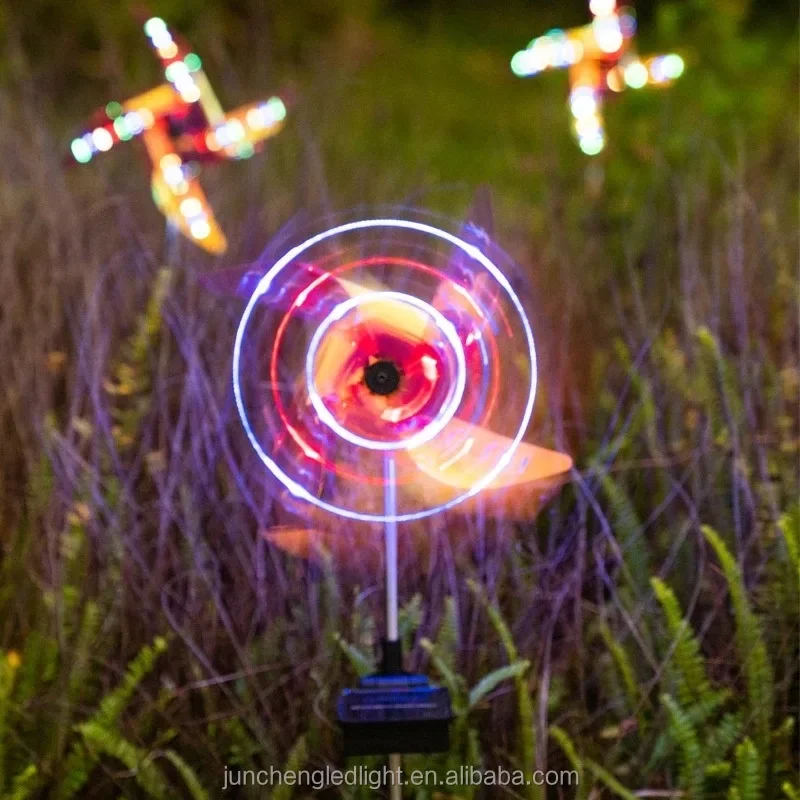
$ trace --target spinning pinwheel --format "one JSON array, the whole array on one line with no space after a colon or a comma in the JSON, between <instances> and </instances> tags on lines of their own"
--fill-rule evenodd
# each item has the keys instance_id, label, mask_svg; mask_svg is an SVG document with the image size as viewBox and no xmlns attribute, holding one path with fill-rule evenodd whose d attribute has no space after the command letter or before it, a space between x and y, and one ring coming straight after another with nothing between
<instances>
[{"instance_id":1,"label":"spinning pinwheel","mask_svg":"<svg viewBox=\"0 0 800 800\"><path fill-rule=\"evenodd\" d=\"M91 117L85 133L71 142L71 153L75 162L86 164L99 152L108 151L118 142L141 136L152 167L152 188L155 203L168 220L186 236L207 251L218 254L226 250L227 242L197 178L197 165L203 162L248 158L282 128L287 113L285 103L278 97L250 104L229 112L223 110L202 69L200 58L191 48L171 33L162 18L152 17L145 22L144 30L162 65L167 82L122 103L112 102Z\"/></svg>"},{"instance_id":2,"label":"spinning pinwheel","mask_svg":"<svg viewBox=\"0 0 800 800\"><path fill-rule=\"evenodd\" d=\"M603 101L608 92L619 93L627 87L637 89L649 85L665 87L681 76L684 70L684 60L677 54L656 55L642 59L636 54L633 42L637 24L631 8L617 6L616 0L590 0L590 10L594 18L589 25L567 30L554 29L530 42L527 48L516 53L511 61L512 72L521 77L527 77L549 69L568 68L570 87L569 101L573 130L582 151L588 155L596 155L604 148L606 141L603 119Z\"/></svg>"},{"instance_id":3,"label":"spinning pinwheel","mask_svg":"<svg viewBox=\"0 0 800 800\"><path fill-rule=\"evenodd\" d=\"M383 529L386 555L387 621L382 670L341 695L338 712L348 754L389 754L395 766L400 753L446 750L451 713L447 691L403 671L398 632L397 546L398 526L464 507L484 491L533 494L549 491L562 480L572 465L569 456L522 442L531 419L537 380L536 352L529 315L510 275L511 263L479 225L467 224L456 235L426 221L389 216L339 223L242 272L213 275L206 285L218 291L235 286L248 299L236 336L233 359L233 392L241 422L256 455L284 490L283 501L299 512L310 509L314 524L329 530L332 541L358 523ZM304 528L278 530L273 540L297 554Z\"/></svg>"}]
</instances>

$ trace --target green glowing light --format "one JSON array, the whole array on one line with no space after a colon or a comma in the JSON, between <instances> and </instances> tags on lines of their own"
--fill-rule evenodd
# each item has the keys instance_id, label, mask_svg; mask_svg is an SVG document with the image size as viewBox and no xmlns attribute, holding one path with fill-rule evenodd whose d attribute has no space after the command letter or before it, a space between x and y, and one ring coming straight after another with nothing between
<instances>
[{"instance_id":1,"label":"green glowing light","mask_svg":"<svg viewBox=\"0 0 800 800\"><path fill-rule=\"evenodd\" d=\"M156 17L154 17L147 20L144 25L144 30L147 35L152 38L160 33L167 31L167 26L163 19Z\"/></svg>"},{"instance_id":2,"label":"green glowing light","mask_svg":"<svg viewBox=\"0 0 800 800\"><path fill-rule=\"evenodd\" d=\"M254 149L253 145L249 142L246 141L239 144L237 148L237 158L242 159L248 159L254 155Z\"/></svg>"},{"instance_id":3,"label":"green glowing light","mask_svg":"<svg viewBox=\"0 0 800 800\"><path fill-rule=\"evenodd\" d=\"M511 69L514 74L520 77L526 76L527 70L527 62L526 51L520 51L515 54L511 60Z\"/></svg>"},{"instance_id":4,"label":"green glowing light","mask_svg":"<svg viewBox=\"0 0 800 800\"><path fill-rule=\"evenodd\" d=\"M124 117L119 117L114 120L113 126L116 133L120 140L125 141L130 140L133 135L126 122Z\"/></svg>"},{"instance_id":5,"label":"green glowing light","mask_svg":"<svg viewBox=\"0 0 800 800\"><path fill-rule=\"evenodd\" d=\"M646 85L648 78L648 71L645 65L638 61L630 64L625 68L624 75L625 81L628 86L634 89L639 89Z\"/></svg>"},{"instance_id":6,"label":"green glowing light","mask_svg":"<svg viewBox=\"0 0 800 800\"><path fill-rule=\"evenodd\" d=\"M683 74L685 67L684 61L678 54L667 54L662 61L662 68L665 76L669 79L677 79Z\"/></svg>"},{"instance_id":7,"label":"green glowing light","mask_svg":"<svg viewBox=\"0 0 800 800\"><path fill-rule=\"evenodd\" d=\"M278 121L282 121L286 118L287 112L284 102L279 97L271 97L266 104L268 110L273 120Z\"/></svg>"},{"instance_id":8,"label":"green glowing light","mask_svg":"<svg viewBox=\"0 0 800 800\"><path fill-rule=\"evenodd\" d=\"M579 147L586 155L593 156L599 154L602 150L604 146L604 139L600 136L593 136L591 137L581 137L579 140Z\"/></svg>"},{"instance_id":9,"label":"green glowing light","mask_svg":"<svg viewBox=\"0 0 800 800\"><path fill-rule=\"evenodd\" d=\"M195 53L189 53L184 57L184 62L190 72L196 72L200 70L202 65L200 57Z\"/></svg>"},{"instance_id":10,"label":"green glowing light","mask_svg":"<svg viewBox=\"0 0 800 800\"><path fill-rule=\"evenodd\" d=\"M80 163L86 163L92 158L92 151L90 146L81 138L77 138L72 141L71 148L72 153L76 161Z\"/></svg>"},{"instance_id":11,"label":"green glowing light","mask_svg":"<svg viewBox=\"0 0 800 800\"><path fill-rule=\"evenodd\" d=\"M121 104L115 101L112 101L107 104L105 109L107 115L110 119L114 119L118 117L122 114L123 109Z\"/></svg>"}]
</instances>

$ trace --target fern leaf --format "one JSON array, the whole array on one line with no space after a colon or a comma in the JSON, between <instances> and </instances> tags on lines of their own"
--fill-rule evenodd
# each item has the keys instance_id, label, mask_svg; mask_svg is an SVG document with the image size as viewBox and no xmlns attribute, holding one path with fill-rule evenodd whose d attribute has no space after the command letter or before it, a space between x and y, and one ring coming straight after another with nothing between
<instances>
[{"instance_id":1,"label":"fern leaf","mask_svg":"<svg viewBox=\"0 0 800 800\"><path fill-rule=\"evenodd\" d=\"M790 561L794 568L799 586L800 586L800 503L781 516L778 524L786 543Z\"/></svg>"},{"instance_id":2,"label":"fern leaf","mask_svg":"<svg viewBox=\"0 0 800 800\"><path fill-rule=\"evenodd\" d=\"M469 589L487 612L492 625L502 642L509 662L513 662L518 660L518 653L511 632L501 614L499 610L488 599L482 586L470 578L467 583Z\"/></svg>"},{"instance_id":3,"label":"fern leaf","mask_svg":"<svg viewBox=\"0 0 800 800\"><path fill-rule=\"evenodd\" d=\"M628 583L638 597L644 597L647 592L649 577L651 573L645 539L643 533L644 527L629 497L620 484L608 474L604 474L601 479L602 488L608 500L611 513L611 522L622 552L622 569Z\"/></svg>"},{"instance_id":4,"label":"fern leaf","mask_svg":"<svg viewBox=\"0 0 800 800\"><path fill-rule=\"evenodd\" d=\"M628 789L617 779L613 775L600 765L590 759L585 759L585 764L588 769L594 776L598 780L610 791L622 800L638 800L635 794Z\"/></svg>"},{"instance_id":5,"label":"fern leaf","mask_svg":"<svg viewBox=\"0 0 800 800\"><path fill-rule=\"evenodd\" d=\"M4 800L27 800L39 788L40 776L38 770L35 764L29 764L26 768L21 771L12 781L11 789L9 793L3 796Z\"/></svg>"},{"instance_id":6,"label":"fern leaf","mask_svg":"<svg viewBox=\"0 0 800 800\"><path fill-rule=\"evenodd\" d=\"M464 693L464 683L462 678L452 670L446 662L439 655L434 644L428 639L424 638L421 642L421 646L430 656L433 664L450 692L454 710L457 714L465 712L463 695Z\"/></svg>"},{"instance_id":7,"label":"fern leaf","mask_svg":"<svg viewBox=\"0 0 800 800\"><path fill-rule=\"evenodd\" d=\"M750 713L755 722L755 745L763 755L769 752L770 731L774 700L774 679L760 622L751 608L739 566L718 534L711 527L703 526L701 531L714 550L720 563L728 585L736 621L736 636L739 654L744 667Z\"/></svg>"},{"instance_id":8,"label":"fern leaf","mask_svg":"<svg viewBox=\"0 0 800 800\"><path fill-rule=\"evenodd\" d=\"M478 704L501 683L506 680L524 675L530 667L530 662L526 660L522 660L496 669L481 679L472 689L469 694L468 705L470 709L474 708Z\"/></svg>"},{"instance_id":9,"label":"fern leaf","mask_svg":"<svg viewBox=\"0 0 800 800\"><path fill-rule=\"evenodd\" d=\"M152 670L157 659L167 648L167 640L163 637L156 637L152 645L145 645L127 667L124 677L120 685L104 697L98 709L92 717L91 721L102 727L111 727L116 723L125 707L142 681Z\"/></svg>"},{"instance_id":10,"label":"fern leaf","mask_svg":"<svg viewBox=\"0 0 800 800\"><path fill-rule=\"evenodd\" d=\"M203 787L196 773L177 753L172 750L166 750L164 753L165 758L170 761L179 773L193 800L209 800L210 796L208 792Z\"/></svg>"},{"instance_id":11,"label":"fern leaf","mask_svg":"<svg viewBox=\"0 0 800 800\"><path fill-rule=\"evenodd\" d=\"M435 643L437 653L445 662L452 671L456 666L456 658L458 650L459 634L458 615L455 600L451 595L445 599L445 607L444 614Z\"/></svg>"},{"instance_id":12,"label":"fern leaf","mask_svg":"<svg viewBox=\"0 0 800 800\"><path fill-rule=\"evenodd\" d=\"M700 644L684 616L673 590L657 577L653 577L650 582L654 592L665 614L668 632L673 641L675 665L677 673L678 699L683 707L688 707L708 696L712 690L707 675L705 662L700 650Z\"/></svg>"},{"instance_id":13,"label":"fern leaf","mask_svg":"<svg viewBox=\"0 0 800 800\"><path fill-rule=\"evenodd\" d=\"M744 719L741 711L724 715L717 726L713 729L708 738L705 747L705 758L713 762L725 758L735 743L742 734L744 727Z\"/></svg>"},{"instance_id":14,"label":"fern leaf","mask_svg":"<svg viewBox=\"0 0 800 800\"><path fill-rule=\"evenodd\" d=\"M640 694L633 666L624 648L612 634L606 622L601 622L599 629L603 641L610 653L622 680L629 707L632 711L638 707L640 699Z\"/></svg>"},{"instance_id":15,"label":"fern leaf","mask_svg":"<svg viewBox=\"0 0 800 800\"><path fill-rule=\"evenodd\" d=\"M682 766L680 777L680 785L688 791L693 800L702 800L704 787L704 764L700 742L695 729L684 710L679 706L671 696L663 695L661 699L669 714L671 731L681 750Z\"/></svg>"},{"instance_id":16,"label":"fern leaf","mask_svg":"<svg viewBox=\"0 0 800 800\"><path fill-rule=\"evenodd\" d=\"M783 783L782 788L784 794L788 800L800 800L800 786L792 786L788 781Z\"/></svg>"},{"instance_id":17,"label":"fern leaf","mask_svg":"<svg viewBox=\"0 0 800 800\"><path fill-rule=\"evenodd\" d=\"M78 726L78 730L81 734L89 749L116 759L122 763L132 772L137 783L155 800L169 800L174 794L162 772L152 761L150 754L125 739L115 730L104 728L91 721Z\"/></svg>"},{"instance_id":18,"label":"fern leaf","mask_svg":"<svg viewBox=\"0 0 800 800\"><path fill-rule=\"evenodd\" d=\"M375 672L376 666L373 658L367 655L354 645L348 643L340 634L335 634L334 638L338 645L349 661L354 670L360 678Z\"/></svg>"},{"instance_id":19,"label":"fern leaf","mask_svg":"<svg viewBox=\"0 0 800 800\"><path fill-rule=\"evenodd\" d=\"M585 785L584 776L584 764L570 736L561 728L553 724L549 729L549 733L555 740L566 757L572 768L578 775L578 793L575 800L584 800L589 787Z\"/></svg>"},{"instance_id":20,"label":"fern leaf","mask_svg":"<svg viewBox=\"0 0 800 800\"><path fill-rule=\"evenodd\" d=\"M286 774L290 773L297 774L308 760L308 752L306 740L304 736L300 736L292 748L288 756L283 772ZM272 793L272 800L290 800L294 790L293 786L282 782Z\"/></svg>"},{"instance_id":21,"label":"fern leaf","mask_svg":"<svg viewBox=\"0 0 800 800\"><path fill-rule=\"evenodd\" d=\"M747 738L736 748L734 783L729 792L729 800L733 800L734 796L739 800L761 800L761 794L763 783L764 768L758 751L751 739Z\"/></svg>"}]
</instances>

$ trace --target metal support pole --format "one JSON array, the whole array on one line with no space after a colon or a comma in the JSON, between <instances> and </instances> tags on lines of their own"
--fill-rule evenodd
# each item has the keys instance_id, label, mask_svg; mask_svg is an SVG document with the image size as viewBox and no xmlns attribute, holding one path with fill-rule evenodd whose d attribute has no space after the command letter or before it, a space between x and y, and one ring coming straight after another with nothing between
<instances>
[{"instance_id":1,"label":"metal support pole","mask_svg":"<svg viewBox=\"0 0 800 800\"><path fill-rule=\"evenodd\" d=\"M394 457L388 455L385 461L385 514L387 518L384 529L385 547L386 591L386 617L387 623L386 636L387 642L396 642L399 638L398 615L398 563L397 540L397 495ZM388 762L392 777L389 789L390 800L402 800L402 788L399 782L401 763L401 754L389 754Z\"/></svg>"}]
</instances>

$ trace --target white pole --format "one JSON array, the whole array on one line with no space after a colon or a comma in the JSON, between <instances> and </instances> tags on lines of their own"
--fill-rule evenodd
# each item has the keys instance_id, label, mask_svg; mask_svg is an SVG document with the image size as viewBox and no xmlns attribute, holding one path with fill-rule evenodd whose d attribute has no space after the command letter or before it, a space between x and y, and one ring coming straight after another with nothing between
<instances>
[{"instance_id":1,"label":"white pole","mask_svg":"<svg viewBox=\"0 0 800 800\"><path fill-rule=\"evenodd\" d=\"M398 566L396 509L397 511L396 493L395 461L390 455L386 460L385 469L385 512L387 519L385 524L386 600L387 641L395 641L399 638L398 621Z\"/></svg>"},{"instance_id":2,"label":"white pole","mask_svg":"<svg viewBox=\"0 0 800 800\"><path fill-rule=\"evenodd\" d=\"M387 641L395 641L399 640L398 615L398 572L397 527L396 517L397 509L395 462L391 456L387 456L385 462L385 514L387 518L384 529L385 537L386 601ZM402 788L399 781L401 766L401 754L389 754L389 768L391 775L389 790L390 800L402 800Z\"/></svg>"}]
</instances>

